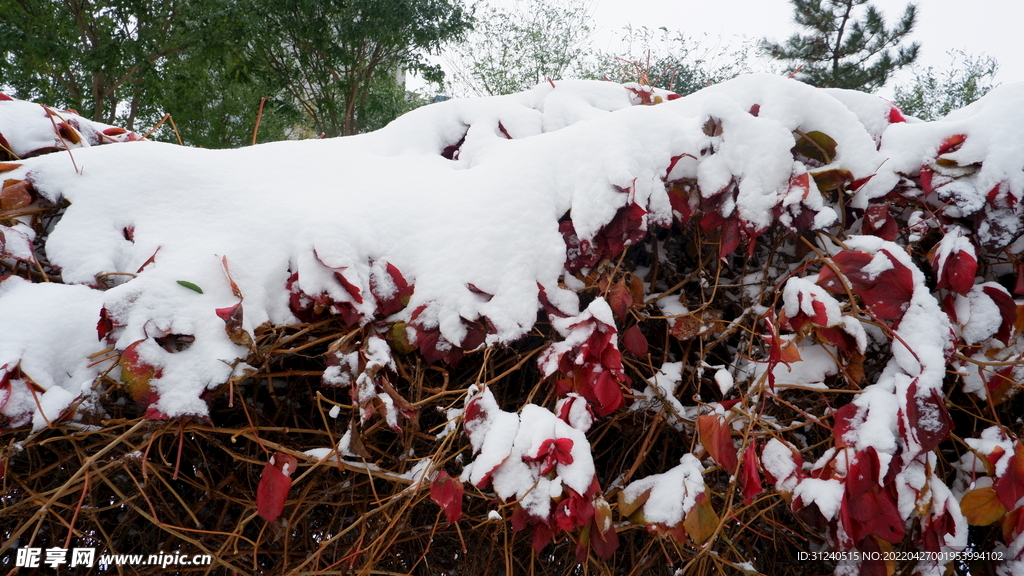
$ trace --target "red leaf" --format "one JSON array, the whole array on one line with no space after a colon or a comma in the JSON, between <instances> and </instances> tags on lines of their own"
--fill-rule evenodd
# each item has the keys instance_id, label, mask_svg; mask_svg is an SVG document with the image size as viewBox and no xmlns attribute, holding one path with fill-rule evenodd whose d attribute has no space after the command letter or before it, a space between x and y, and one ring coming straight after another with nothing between
<instances>
[{"instance_id":1,"label":"red leaf","mask_svg":"<svg viewBox=\"0 0 1024 576\"><path fill-rule=\"evenodd\" d=\"M834 441L837 448L845 448L850 446L845 439L846 434L852 429L856 427L854 421L858 416L859 408L857 405L851 402L837 410L834 416L833 429L832 427Z\"/></svg>"},{"instance_id":2,"label":"red leaf","mask_svg":"<svg viewBox=\"0 0 1024 576\"><path fill-rule=\"evenodd\" d=\"M945 261L937 282L936 288L940 289L948 287L958 293L965 294L973 287L978 266L977 261L972 255L965 251L957 251L950 254ZM939 264L936 260L935 267Z\"/></svg>"},{"instance_id":3,"label":"red leaf","mask_svg":"<svg viewBox=\"0 0 1024 576\"><path fill-rule=\"evenodd\" d=\"M612 525L607 531L602 534L596 526L596 518L594 527L591 531L591 544L592 548L599 558L606 560L610 559L613 555L619 544L615 528Z\"/></svg>"},{"instance_id":4,"label":"red leaf","mask_svg":"<svg viewBox=\"0 0 1024 576\"><path fill-rule=\"evenodd\" d=\"M264 467L257 489L256 501L258 514L268 522L276 520L281 514L292 482L290 478L297 466L297 461L293 456L278 452L273 455Z\"/></svg>"},{"instance_id":5,"label":"red leaf","mask_svg":"<svg viewBox=\"0 0 1024 576\"><path fill-rule=\"evenodd\" d=\"M846 491L850 499L855 501L872 488L878 486L880 473L880 463L875 447L869 447L863 451L857 454L849 466L846 479Z\"/></svg>"},{"instance_id":6,"label":"red leaf","mask_svg":"<svg viewBox=\"0 0 1024 576\"><path fill-rule=\"evenodd\" d=\"M754 439L747 447L744 453L743 462L741 473L744 498L744 504L748 504L752 503L755 496L763 491L759 471L759 461L757 455L757 443Z\"/></svg>"},{"instance_id":7,"label":"red leaf","mask_svg":"<svg viewBox=\"0 0 1024 576\"><path fill-rule=\"evenodd\" d=\"M1016 305L1011 295L1002 287L993 285L987 285L983 287L983 293L990 297L999 309L1002 320L999 331L995 334L995 338L999 340L1005 344L1009 342L1010 335L1017 317L1016 310Z\"/></svg>"},{"instance_id":8,"label":"red leaf","mask_svg":"<svg viewBox=\"0 0 1024 576\"><path fill-rule=\"evenodd\" d=\"M941 155L958 150L966 140L966 135L962 134L955 134L945 139L941 144L938 149L937 155Z\"/></svg>"},{"instance_id":9,"label":"red leaf","mask_svg":"<svg viewBox=\"0 0 1024 576\"><path fill-rule=\"evenodd\" d=\"M118 363L121 369L120 380L125 383L129 392L135 401L140 402L150 395L150 380L161 376L162 371L141 359L137 348L144 343L145 339L130 344L122 353Z\"/></svg>"},{"instance_id":10,"label":"red leaf","mask_svg":"<svg viewBox=\"0 0 1024 576\"><path fill-rule=\"evenodd\" d=\"M549 438L543 442L539 448L536 456L524 458L524 460L533 461L542 461L542 467L541 474L546 474L552 470L556 465L568 465L573 463L573 458L571 451L574 442L568 438L559 438L555 439Z\"/></svg>"},{"instance_id":11,"label":"red leaf","mask_svg":"<svg viewBox=\"0 0 1024 576\"><path fill-rule=\"evenodd\" d=\"M1001 502L1007 510L1015 509L1018 501L1024 497L1024 445L1015 441L1015 450L1008 463L1006 471L994 481L994 488Z\"/></svg>"},{"instance_id":12,"label":"red leaf","mask_svg":"<svg viewBox=\"0 0 1024 576\"><path fill-rule=\"evenodd\" d=\"M102 341L114 328L114 324L107 311L104 305L100 311L100 318L97 324L97 328L98 340Z\"/></svg>"},{"instance_id":13,"label":"red leaf","mask_svg":"<svg viewBox=\"0 0 1024 576\"><path fill-rule=\"evenodd\" d=\"M0 192L0 211L10 211L19 209L29 205L34 201L32 187L29 181L8 179L4 181L2 189Z\"/></svg>"},{"instance_id":14,"label":"red leaf","mask_svg":"<svg viewBox=\"0 0 1024 576\"><path fill-rule=\"evenodd\" d=\"M702 445L716 462L720 464L729 474L735 473L738 460L735 448L733 444L729 427L723 416L711 414L698 416L698 425L700 441Z\"/></svg>"},{"instance_id":15,"label":"red leaf","mask_svg":"<svg viewBox=\"0 0 1024 576\"><path fill-rule=\"evenodd\" d=\"M874 235L888 241L893 241L897 236L899 231L899 227L896 221L891 216L887 205L872 205L867 208L865 212L861 231L865 234Z\"/></svg>"},{"instance_id":16,"label":"red leaf","mask_svg":"<svg viewBox=\"0 0 1024 576\"><path fill-rule=\"evenodd\" d=\"M625 350L633 354L641 357L646 356L648 349L648 343L638 325L634 325L623 334L623 343Z\"/></svg>"},{"instance_id":17,"label":"red leaf","mask_svg":"<svg viewBox=\"0 0 1024 576\"><path fill-rule=\"evenodd\" d=\"M593 386L593 393L596 403L595 412L600 416L607 416L623 405L624 401L619 383L609 371L605 370L599 374Z\"/></svg>"},{"instance_id":18,"label":"red leaf","mask_svg":"<svg viewBox=\"0 0 1024 576\"><path fill-rule=\"evenodd\" d=\"M852 291L859 296L875 316L884 320L896 320L902 317L913 294L914 284L911 270L882 248L878 253L886 255L893 267L872 277L862 271L876 256L859 251L843 250L833 257L833 261L846 278ZM831 267L824 267L819 275L818 284L835 294L845 294L845 289L841 281L835 274Z\"/></svg>"},{"instance_id":19,"label":"red leaf","mask_svg":"<svg viewBox=\"0 0 1024 576\"><path fill-rule=\"evenodd\" d=\"M905 522L900 515L894 499L886 490L876 484L852 502L848 495L844 495L841 507L845 508L850 522L848 532L856 542L868 536L873 535L892 543L899 543L903 539L906 529Z\"/></svg>"},{"instance_id":20,"label":"red leaf","mask_svg":"<svg viewBox=\"0 0 1024 576\"><path fill-rule=\"evenodd\" d=\"M445 470L440 470L431 484L430 493L431 499L443 509L449 524L453 523L461 517L462 511L463 482L452 479Z\"/></svg>"},{"instance_id":21,"label":"red leaf","mask_svg":"<svg viewBox=\"0 0 1024 576\"><path fill-rule=\"evenodd\" d=\"M609 291L607 301L618 319L623 320L627 317L629 309L633 303L633 299L632 294L623 279L621 279L613 285Z\"/></svg>"},{"instance_id":22,"label":"red leaf","mask_svg":"<svg viewBox=\"0 0 1024 576\"><path fill-rule=\"evenodd\" d=\"M900 123L907 122L901 110L896 106L892 105L889 112L888 117L889 123Z\"/></svg>"},{"instance_id":23,"label":"red leaf","mask_svg":"<svg viewBox=\"0 0 1024 576\"><path fill-rule=\"evenodd\" d=\"M719 255L719 259L725 260L727 256L731 255L739 245L740 239L740 227L738 217L732 217L725 221L721 229L721 235Z\"/></svg>"},{"instance_id":24,"label":"red leaf","mask_svg":"<svg viewBox=\"0 0 1024 576\"><path fill-rule=\"evenodd\" d=\"M531 545L535 553L539 555L548 543L552 540L555 531L553 527L544 522L538 522L533 525L533 532L531 540Z\"/></svg>"},{"instance_id":25,"label":"red leaf","mask_svg":"<svg viewBox=\"0 0 1024 576\"><path fill-rule=\"evenodd\" d=\"M243 346L252 347L253 343L251 336L243 327L242 323L243 319L243 312L242 303L240 302L228 308L215 309L216 314L225 322L225 331L234 344Z\"/></svg>"},{"instance_id":26,"label":"red leaf","mask_svg":"<svg viewBox=\"0 0 1024 576\"><path fill-rule=\"evenodd\" d=\"M946 439L953 428L953 422L945 406L944 400L935 389L931 390L929 395L921 397L917 393L917 380L908 385L906 403L906 419L914 429L914 433L921 448L922 453L930 452Z\"/></svg>"}]
</instances>

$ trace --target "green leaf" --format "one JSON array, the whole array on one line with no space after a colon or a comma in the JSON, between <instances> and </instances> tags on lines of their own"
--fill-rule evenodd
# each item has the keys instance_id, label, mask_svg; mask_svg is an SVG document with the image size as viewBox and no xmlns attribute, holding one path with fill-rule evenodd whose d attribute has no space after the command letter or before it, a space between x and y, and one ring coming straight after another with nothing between
<instances>
[{"instance_id":1,"label":"green leaf","mask_svg":"<svg viewBox=\"0 0 1024 576\"><path fill-rule=\"evenodd\" d=\"M816 160L824 165L830 164L835 156L837 145L836 141L826 134L819 131L813 131L805 133L796 130L795 134L798 138L796 143L792 150L793 153L798 153L807 158Z\"/></svg>"},{"instance_id":2,"label":"green leaf","mask_svg":"<svg viewBox=\"0 0 1024 576\"><path fill-rule=\"evenodd\" d=\"M191 282L186 281L182 280L177 281L178 284L196 292L203 295L203 290L197 285Z\"/></svg>"}]
</instances>

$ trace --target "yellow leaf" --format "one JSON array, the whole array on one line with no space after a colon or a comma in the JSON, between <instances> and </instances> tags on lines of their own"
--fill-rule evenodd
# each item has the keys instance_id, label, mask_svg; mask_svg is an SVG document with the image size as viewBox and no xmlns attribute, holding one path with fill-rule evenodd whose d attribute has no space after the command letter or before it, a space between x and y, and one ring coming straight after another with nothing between
<instances>
[{"instance_id":1,"label":"yellow leaf","mask_svg":"<svg viewBox=\"0 0 1024 576\"><path fill-rule=\"evenodd\" d=\"M630 519L630 521L635 521L632 517L646 502L650 496L650 488L639 494L634 500L627 499L625 491L618 492L618 510L621 517ZM641 521L640 523L645 523Z\"/></svg>"},{"instance_id":2,"label":"yellow leaf","mask_svg":"<svg viewBox=\"0 0 1024 576\"><path fill-rule=\"evenodd\" d=\"M595 500L593 505L595 510L594 523L602 535L606 533L613 525L611 508L607 502L599 495Z\"/></svg>"},{"instance_id":3,"label":"yellow leaf","mask_svg":"<svg viewBox=\"0 0 1024 576\"><path fill-rule=\"evenodd\" d=\"M1003 518L1006 513L1006 509L1000 501L993 487L989 486L975 489L965 494L960 502L961 512L971 526L987 526Z\"/></svg>"},{"instance_id":4,"label":"yellow leaf","mask_svg":"<svg viewBox=\"0 0 1024 576\"><path fill-rule=\"evenodd\" d=\"M697 544L702 544L708 540L718 527L720 520L711 505L706 493L702 493L697 496L695 504L687 514L683 522L686 531L692 540Z\"/></svg>"}]
</instances>

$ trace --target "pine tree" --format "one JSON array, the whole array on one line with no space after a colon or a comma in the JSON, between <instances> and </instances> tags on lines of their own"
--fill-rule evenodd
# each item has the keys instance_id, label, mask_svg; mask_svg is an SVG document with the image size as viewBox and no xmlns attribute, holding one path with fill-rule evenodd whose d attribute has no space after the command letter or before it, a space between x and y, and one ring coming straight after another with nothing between
<instances>
[{"instance_id":1,"label":"pine tree","mask_svg":"<svg viewBox=\"0 0 1024 576\"><path fill-rule=\"evenodd\" d=\"M881 87L895 71L914 62L918 55L920 43L901 44L914 28L917 14L915 4L908 4L899 20L891 27L886 26L882 14L865 0L790 0L794 8L794 21L806 30L807 34L795 34L783 43L777 43L764 38L761 48L774 57L791 63L790 68L796 78L814 86L843 88L871 91Z\"/></svg>"}]
</instances>

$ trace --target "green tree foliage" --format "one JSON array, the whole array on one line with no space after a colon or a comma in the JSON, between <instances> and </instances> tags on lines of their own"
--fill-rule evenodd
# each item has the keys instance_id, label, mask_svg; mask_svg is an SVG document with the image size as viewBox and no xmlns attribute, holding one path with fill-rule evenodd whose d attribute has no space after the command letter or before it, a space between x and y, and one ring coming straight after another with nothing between
<instances>
[{"instance_id":1,"label":"green tree foliage","mask_svg":"<svg viewBox=\"0 0 1024 576\"><path fill-rule=\"evenodd\" d=\"M261 99L266 97L259 134L261 141L321 133L331 136L377 128L423 101L410 97L395 77L403 70L417 71L430 81L440 81L441 69L426 62L424 55L465 33L472 20L458 0L0 0L0 88L16 97L74 109L95 120L145 131L171 113L185 144L208 147L234 147L250 143ZM159 139L178 140L168 124L153 136Z\"/></svg>"},{"instance_id":2,"label":"green tree foliage","mask_svg":"<svg viewBox=\"0 0 1024 576\"><path fill-rule=\"evenodd\" d=\"M591 57L590 39L593 29L590 2L583 0L531 0L516 3L512 11L489 6L485 7L474 30L467 41L448 54L455 70L453 90L458 95L494 95L511 93L527 89L548 78L556 79L579 73L579 65Z\"/></svg>"},{"instance_id":3,"label":"green tree foliage","mask_svg":"<svg viewBox=\"0 0 1024 576\"><path fill-rule=\"evenodd\" d=\"M312 122L317 132L332 136L353 134L364 128L380 124L383 117L392 118L408 108L405 98L396 98L397 76L403 70L416 72L429 82L438 82L444 77L440 67L427 62L425 54L438 52L444 44L465 34L471 26L471 16L459 3L441 0L250 0L248 5L253 37L249 44L253 61L271 71L279 86ZM384 91L383 98L377 98L378 88Z\"/></svg>"},{"instance_id":4,"label":"green tree foliage","mask_svg":"<svg viewBox=\"0 0 1024 576\"><path fill-rule=\"evenodd\" d=\"M996 59L987 55L976 56L960 51L949 51L951 66L944 70L936 70L933 66L923 69L914 69L914 81L895 87L894 101L904 112L925 120L935 120L980 98L997 85L993 80L998 71L998 63Z\"/></svg>"},{"instance_id":5,"label":"green tree foliage","mask_svg":"<svg viewBox=\"0 0 1024 576\"><path fill-rule=\"evenodd\" d=\"M0 0L0 76L5 86L18 98L46 101L54 105L75 109L93 120L108 122L121 121L133 129L136 117L152 105L150 76L157 74L163 60L188 48L199 35L197 3L172 0Z\"/></svg>"},{"instance_id":6,"label":"green tree foliage","mask_svg":"<svg viewBox=\"0 0 1024 576\"><path fill-rule=\"evenodd\" d=\"M790 0L793 6L795 22L807 31L803 34L795 34L783 43L763 39L761 45L763 50L778 59L788 62L790 71L795 73L796 78L818 87L831 87L872 91L883 86L894 71L914 63L919 53L919 43L901 44L913 29L916 22L916 5L908 4L899 20L891 27L886 26L882 14L866 0Z\"/></svg>"},{"instance_id":7,"label":"green tree foliage","mask_svg":"<svg viewBox=\"0 0 1024 576\"><path fill-rule=\"evenodd\" d=\"M636 29L627 26L622 33L620 50L615 53L600 52L586 75L593 78L605 77L616 82L629 82L634 81L666 89L684 95L695 92L707 86L733 78L741 74L750 72L751 46L746 45L734 50L720 45L708 46L705 38L692 38L679 31L670 31L663 26L655 30L644 27Z\"/></svg>"}]
</instances>

